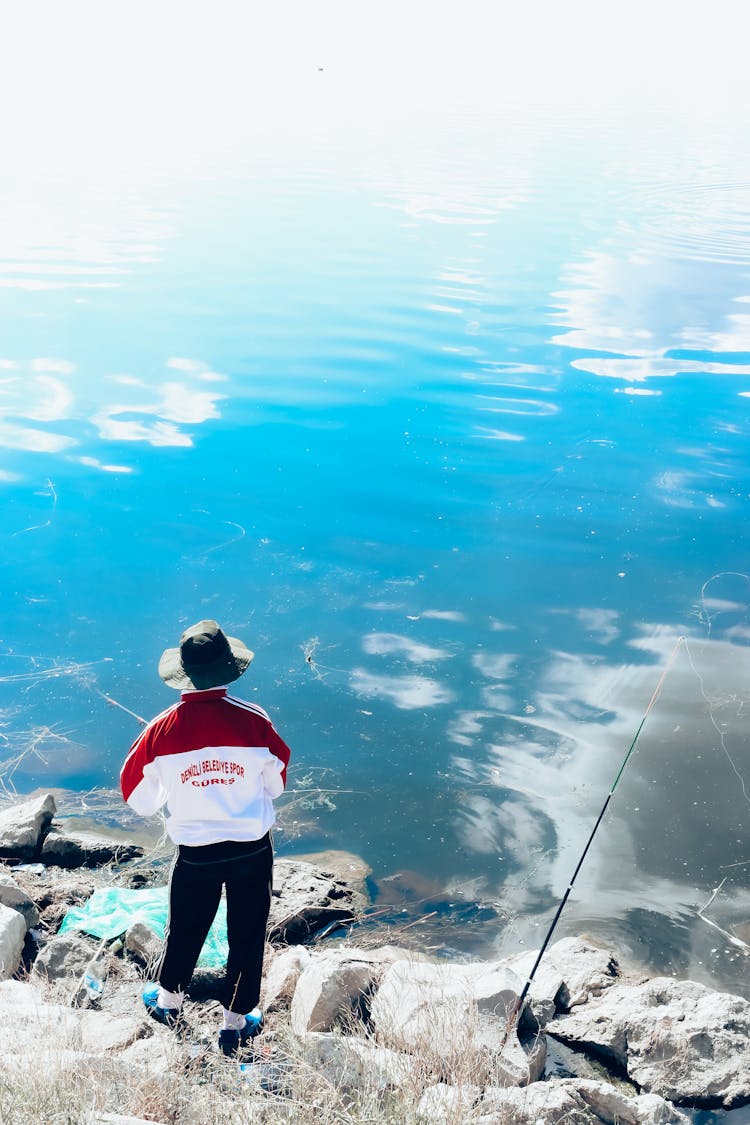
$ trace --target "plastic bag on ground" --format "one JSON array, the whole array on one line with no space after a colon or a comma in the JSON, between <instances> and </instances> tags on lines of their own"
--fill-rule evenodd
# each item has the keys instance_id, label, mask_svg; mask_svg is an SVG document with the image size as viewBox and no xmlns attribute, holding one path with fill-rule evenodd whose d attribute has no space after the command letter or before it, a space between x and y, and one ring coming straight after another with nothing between
<instances>
[{"instance_id":1,"label":"plastic bag on ground","mask_svg":"<svg viewBox=\"0 0 750 1125\"><path fill-rule=\"evenodd\" d=\"M58 931L82 930L101 940L113 940L122 935L136 922L143 922L163 941L168 911L168 887L163 886L144 889L109 887L96 889L83 906L69 908ZM226 902L222 899L198 961L198 966L205 968L224 968L228 951L226 933Z\"/></svg>"}]
</instances>

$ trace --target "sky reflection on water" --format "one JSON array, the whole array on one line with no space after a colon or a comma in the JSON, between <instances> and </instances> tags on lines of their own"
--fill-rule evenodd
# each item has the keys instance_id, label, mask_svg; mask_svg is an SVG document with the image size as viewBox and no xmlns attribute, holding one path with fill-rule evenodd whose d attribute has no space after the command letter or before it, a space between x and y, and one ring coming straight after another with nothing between
<instances>
[{"instance_id":1,"label":"sky reflection on water","mask_svg":"<svg viewBox=\"0 0 750 1125\"><path fill-rule=\"evenodd\" d=\"M346 847L370 861L384 900L418 913L432 902L480 910L439 940L469 952L533 942L553 909L670 653L686 636L563 921L567 932L586 927L646 963L747 991L745 956L696 916L724 877L711 917L750 939L746 653L750 632L746 530L750 417L750 160L741 144L749 100L733 96L748 76L731 49L709 94L671 89L663 70L627 77L620 65L595 105L584 73L549 72L545 87L523 95L520 64L499 75L480 45L476 75L446 86L439 61L452 60L449 30L433 18L435 48L416 91L406 45L425 30L407 21L399 44L377 33L390 83L374 98L374 68L315 32L308 52L297 43L279 75L263 69L267 114L242 112L263 85L258 75L223 77L201 105L183 70L198 41L188 18L186 56L146 60L143 87L128 110L114 76L103 92L115 123L95 152L80 132L64 147L31 101L24 111L50 146L30 145L18 119L2 126L22 184L3 183L0 283L0 465L5 541L0 562L6 609L0 648L0 734L6 781L24 791L39 785L112 786L135 723L100 694L149 715L171 699L155 677L159 654L198 616L215 616L259 654L242 689L270 709L296 752L298 786L334 791L280 833L281 848ZM156 81L179 76L186 101L166 131ZM632 43L638 58L651 57L655 43ZM75 83L60 95L67 103L86 92ZM570 40L571 61L589 54Z\"/></svg>"}]
</instances>

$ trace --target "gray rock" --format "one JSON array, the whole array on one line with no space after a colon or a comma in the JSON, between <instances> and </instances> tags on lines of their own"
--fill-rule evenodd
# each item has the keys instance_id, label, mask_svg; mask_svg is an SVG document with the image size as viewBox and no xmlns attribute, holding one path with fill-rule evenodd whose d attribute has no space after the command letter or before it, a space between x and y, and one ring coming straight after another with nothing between
<instances>
[{"instance_id":1,"label":"gray rock","mask_svg":"<svg viewBox=\"0 0 750 1125\"><path fill-rule=\"evenodd\" d=\"M108 1066L113 1066L122 1052L142 1034L150 1034L150 1028L140 1016L87 1011L60 1004L47 1003L38 989L28 982L6 981L0 984L0 1047L4 1068L18 1071L33 1068L34 1072L43 1075L45 1082L52 1082L61 1074L70 1084L83 1059L108 1055Z\"/></svg>"},{"instance_id":2,"label":"gray rock","mask_svg":"<svg viewBox=\"0 0 750 1125\"><path fill-rule=\"evenodd\" d=\"M654 1092L679 1104L730 1108L750 1102L750 1000L712 990L695 982L658 978L636 985L619 984L609 989L604 995L551 1022L547 1030L564 1041L599 1053L626 1069L628 1076L643 1090Z\"/></svg>"},{"instance_id":3,"label":"gray rock","mask_svg":"<svg viewBox=\"0 0 750 1125\"><path fill-rule=\"evenodd\" d=\"M74 1072L80 1062L81 1054L76 1044L78 1013L69 1007L44 1002L39 991L29 983L8 979L0 984L0 1054L3 1059L4 1072L34 1069L35 1073L43 1073L45 1082L52 1082L59 1073Z\"/></svg>"},{"instance_id":4,"label":"gray rock","mask_svg":"<svg viewBox=\"0 0 750 1125\"><path fill-rule=\"evenodd\" d=\"M277 953L271 959L264 979L262 1004L265 1011L271 1011L288 1006L291 1002L300 975L310 962L310 954L304 946L292 946Z\"/></svg>"},{"instance_id":5,"label":"gray rock","mask_svg":"<svg viewBox=\"0 0 750 1125\"><path fill-rule=\"evenodd\" d=\"M274 888L269 923L269 941L287 944L302 944L333 922L353 920L367 904L367 898L343 879L310 863L294 859L277 859L274 868Z\"/></svg>"},{"instance_id":6,"label":"gray rock","mask_svg":"<svg viewBox=\"0 0 750 1125\"><path fill-rule=\"evenodd\" d=\"M0 980L6 980L14 975L19 967L27 930L26 922L23 916L16 910L4 905L0 904Z\"/></svg>"},{"instance_id":7,"label":"gray rock","mask_svg":"<svg viewBox=\"0 0 750 1125\"><path fill-rule=\"evenodd\" d=\"M574 1049L552 1035L547 1035L547 1057L545 1067L545 1078L574 1078L608 1082L625 1092L634 1095L637 1091L633 1083L622 1075L621 1069L611 1062L609 1068L601 1058L596 1058L579 1049Z\"/></svg>"},{"instance_id":8,"label":"gray rock","mask_svg":"<svg viewBox=\"0 0 750 1125\"><path fill-rule=\"evenodd\" d=\"M544 958L541 963L528 991L528 1003L536 1023L543 1028L556 1014L565 985L561 972ZM525 984L532 969L537 955L536 950L509 958L503 962L516 973L521 981Z\"/></svg>"},{"instance_id":9,"label":"gray rock","mask_svg":"<svg viewBox=\"0 0 750 1125\"><path fill-rule=\"evenodd\" d=\"M422 953L403 947L387 944L370 949L358 947L354 944L342 943L325 949L325 956L342 960L356 960L373 965L388 966L397 962L401 961L434 963L433 959Z\"/></svg>"},{"instance_id":10,"label":"gray rock","mask_svg":"<svg viewBox=\"0 0 750 1125\"><path fill-rule=\"evenodd\" d=\"M417 1107L417 1116L430 1125L454 1125L458 1122L468 1120L472 1108L481 1096L481 1087L470 1085L455 1086L445 1083L439 1083L428 1087L424 1090Z\"/></svg>"},{"instance_id":11,"label":"gray rock","mask_svg":"<svg viewBox=\"0 0 750 1125\"><path fill-rule=\"evenodd\" d=\"M147 970L153 968L160 959L163 948L163 940L143 922L135 922L127 931L124 938L123 948L137 958Z\"/></svg>"},{"instance_id":12,"label":"gray rock","mask_svg":"<svg viewBox=\"0 0 750 1125\"><path fill-rule=\"evenodd\" d=\"M94 833L82 832L74 834L67 834L58 829L52 829L45 838L41 850L41 859L45 864L59 866L65 868L92 867L101 866L108 863L124 863L143 854L143 848L132 843L113 840L98 836Z\"/></svg>"},{"instance_id":13,"label":"gray rock","mask_svg":"<svg viewBox=\"0 0 750 1125\"><path fill-rule=\"evenodd\" d=\"M415 1066L413 1060L407 1055L381 1047L370 1041L358 1037L324 1033L310 1033L304 1036L303 1044L305 1055L336 1088L358 1089L364 1086L382 1091L389 1088L399 1088L414 1079Z\"/></svg>"},{"instance_id":14,"label":"gray rock","mask_svg":"<svg viewBox=\"0 0 750 1125\"><path fill-rule=\"evenodd\" d=\"M321 1002L324 1008L327 1003L334 1012L340 1002L342 1012L367 1007L367 996L383 974L386 966L400 959L409 958L423 960L422 956L396 946L388 945L369 950L358 948L347 943L323 947L320 952L309 952L304 946L292 946L273 955L263 986L264 1003L267 1010L290 1004L302 972L310 970L303 985L307 1003L316 987L313 982L320 976ZM353 963L364 967L358 980L359 994L355 996L346 988L341 992L342 975L334 972L333 967ZM329 1026L308 1030L330 1030ZM305 1029L300 1024L300 1032ZM303 1003L300 997L298 1006Z\"/></svg>"},{"instance_id":15,"label":"gray rock","mask_svg":"<svg viewBox=\"0 0 750 1125\"><path fill-rule=\"evenodd\" d=\"M475 1107L476 1116L472 1120L486 1125L549 1125L640 1125L687 1125L689 1119L664 1100L653 1095L645 1095L629 1098L605 1083L587 1082L575 1079L564 1079L534 1084L525 1089L509 1088L487 1088L482 1099Z\"/></svg>"},{"instance_id":16,"label":"gray rock","mask_svg":"<svg viewBox=\"0 0 750 1125\"><path fill-rule=\"evenodd\" d=\"M56 811L56 803L52 794L43 794L0 811L0 857L10 857L28 861L36 859L43 833L50 823Z\"/></svg>"},{"instance_id":17,"label":"gray rock","mask_svg":"<svg viewBox=\"0 0 750 1125\"><path fill-rule=\"evenodd\" d=\"M680 1112L664 1098L652 1093L630 1096L606 1082L576 1079L561 1080L561 1085L572 1091L596 1114L598 1119L608 1125L679 1125L690 1122L690 1118Z\"/></svg>"},{"instance_id":18,"label":"gray rock","mask_svg":"<svg viewBox=\"0 0 750 1125\"><path fill-rule=\"evenodd\" d=\"M68 980L72 983L81 979L89 963L96 953L98 944L75 933L56 934L43 948L34 962L34 974L49 981Z\"/></svg>"},{"instance_id":19,"label":"gray rock","mask_svg":"<svg viewBox=\"0 0 750 1125\"><path fill-rule=\"evenodd\" d=\"M123 1067L126 1073L132 1076L136 1073L139 1078L152 1077L161 1078L180 1066L180 1060L175 1057L179 1049L179 1043L167 1036L155 1034L148 1038L140 1038L118 1054L118 1061Z\"/></svg>"},{"instance_id":20,"label":"gray rock","mask_svg":"<svg viewBox=\"0 0 750 1125\"><path fill-rule=\"evenodd\" d=\"M387 970L371 1004L371 1018L378 1040L390 1047L416 1053L430 1060L433 1070L450 1082L459 1074L462 1082L525 1085L538 1079L544 1069L545 1043L541 1038L534 1040L525 1051L514 1028L508 1029L508 1022L521 989L519 978L501 963L437 964L404 960L392 964Z\"/></svg>"},{"instance_id":21,"label":"gray rock","mask_svg":"<svg viewBox=\"0 0 750 1125\"><path fill-rule=\"evenodd\" d=\"M382 966L357 959L346 959L322 955L311 960L301 973L294 992L291 1007L291 1026L296 1035L301 1035L308 1031L317 1032L331 1031L337 1024L352 1018L363 996L369 992L374 982L382 973Z\"/></svg>"},{"instance_id":22,"label":"gray rock","mask_svg":"<svg viewBox=\"0 0 750 1125\"><path fill-rule=\"evenodd\" d=\"M35 904L28 894L19 886L10 874L0 870L0 904L4 905L19 912L24 918L27 930L38 925L40 918L39 912Z\"/></svg>"},{"instance_id":23,"label":"gray rock","mask_svg":"<svg viewBox=\"0 0 750 1125\"><path fill-rule=\"evenodd\" d=\"M148 1017L143 1017L136 1011L127 1014L90 1010L81 1010L78 1033L81 1047L84 1051L95 1053L119 1053L141 1039L152 1035L152 1026L146 1022Z\"/></svg>"},{"instance_id":24,"label":"gray rock","mask_svg":"<svg viewBox=\"0 0 750 1125\"><path fill-rule=\"evenodd\" d=\"M330 849L325 851L294 856L294 862L305 862L310 864L318 870L326 873L340 884L347 886L359 894L364 900L369 901L367 882L372 873L372 869L359 855L342 850Z\"/></svg>"},{"instance_id":25,"label":"gray rock","mask_svg":"<svg viewBox=\"0 0 750 1125\"><path fill-rule=\"evenodd\" d=\"M556 942L547 949L536 973L530 989L533 1010L542 1027L557 1013L585 1003L592 997L596 997L621 980L619 965L613 952L596 944L585 937L569 937ZM503 960L525 983L536 959L539 951L529 951Z\"/></svg>"},{"instance_id":26,"label":"gray rock","mask_svg":"<svg viewBox=\"0 0 750 1125\"><path fill-rule=\"evenodd\" d=\"M42 925L51 933L57 932L70 907L82 905L92 894L97 884L91 879L82 877L79 871L72 875L58 868L46 868L43 876L24 879L22 885L34 900L40 911ZM20 884L20 877L16 876Z\"/></svg>"}]
</instances>

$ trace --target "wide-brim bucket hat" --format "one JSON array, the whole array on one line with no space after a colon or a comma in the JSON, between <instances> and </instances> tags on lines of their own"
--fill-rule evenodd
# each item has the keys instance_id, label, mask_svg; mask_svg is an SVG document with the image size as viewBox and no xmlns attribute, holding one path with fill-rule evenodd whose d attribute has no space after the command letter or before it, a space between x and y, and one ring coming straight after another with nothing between
<instances>
[{"instance_id":1,"label":"wide-brim bucket hat","mask_svg":"<svg viewBox=\"0 0 750 1125\"><path fill-rule=\"evenodd\" d=\"M179 689L193 689L202 690L225 685L239 678L245 671L255 656L241 640L226 635L214 620L203 620L187 628L181 636L179 647L166 649L160 659L158 669L160 677L170 686Z\"/></svg>"}]
</instances>

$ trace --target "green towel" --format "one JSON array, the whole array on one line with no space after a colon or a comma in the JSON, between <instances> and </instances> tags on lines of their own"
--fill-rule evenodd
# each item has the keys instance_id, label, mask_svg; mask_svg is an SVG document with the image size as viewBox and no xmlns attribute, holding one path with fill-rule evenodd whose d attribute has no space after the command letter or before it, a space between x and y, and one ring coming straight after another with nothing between
<instances>
[{"instance_id":1,"label":"green towel","mask_svg":"<svg viewBox=\"0 0 750 1125\"><path fill-rule=\"evenodd\" d=\"M168 887L163 886L147 889L131 889L112 887L97 889L82 906L69 908L58 931L81 930L103 940L113 940L122 935L136 922L143 922L163 941L168 911ZM225 965L228 951L226 932L226 902L222 899L215 919L209 932L198 961L198 966L205 968L221 968Z\"/></svg>"}]
</instances>

